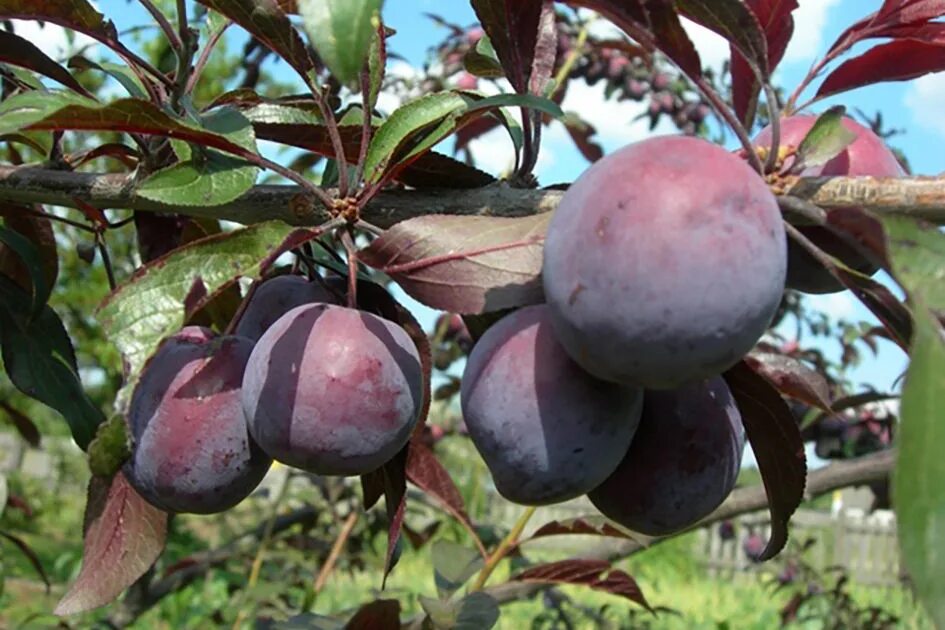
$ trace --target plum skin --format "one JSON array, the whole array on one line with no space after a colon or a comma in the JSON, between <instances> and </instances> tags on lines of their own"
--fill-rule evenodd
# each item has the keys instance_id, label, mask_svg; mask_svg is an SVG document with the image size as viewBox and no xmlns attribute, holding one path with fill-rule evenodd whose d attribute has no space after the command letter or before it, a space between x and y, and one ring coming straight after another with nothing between
<instances>
[{"instance_id":1,"label":"plum skin","mask_svg":"<svg viewBox=\"0 0 945 630\"><path fill-rule=\"evenodd\" d=\"M645 391L639 428L624 458L610 477L587 495L601 513L630 530L651 536L665 536L689 527L715 510L731 492L737 479L744 447L744 436L739 411L722 377L715 377L671 391Z\"/></svg>"},{"instance_id":2,"label":"plum skin","mask_svg":"<svg viewBox=\"0 0 945 630\"><path fill-rule=\"evenodd\" d=\"M395 456L407 443L421 412L423 379L419 355L412 340L401 327L370 313L323 303L298 306L284 315L260 338L249 359L242 385L243 406L251 435L267 454L285 464L320 475L359 475L374 471Z\"/></svg>"},{"instance_id":3,"label":"plum skin","mask_svg":"<svg viewBox=\"0 0 945 630\"><path fill-rule=\"evenodd\" d=\"M565 193L550 223L544 247L543 285L559 340L582 367L598 378L655 389L668 389L723 372L748 352L766 330L778 307L783 292L786 263L785 234L778 205L764 180L741 160L716 145L694 137L657 137L625 147L592 165Z\"/></svg>"},{"instance_id":4,"label":"plum skin","mask_svg":"<svg viewBox=\"0 0 945 630\"><path fill-rule=\"evenodd\" d=\"M894 154L872 130L847 117L842 117L842 125L857 135L856 140L843 151L823 165L804 169L801 174L805 176L854 176L899 177L904 176L904 170ZM788 265L786 286L810 294L823 294L844 291L845 287L838 281L800 245L789 239L788 244ZM799 231L826 252L840 259L854 269L868 275L875 273L877 268L862 256L856 250L828 229L820 226L798 226ZM781 120L780 145L798 147L816 121L816 115L795 115ZM768 147L771 141L771 126L762 129L753 141L753 145Z\"/></svg>"},{"instance_id":5,"label":"plum skin","mask_svg":"<svg viewBox=\"0 0 945 630\"><path fill-rule=\"evenodd\" d=\"M257 341L273 323L290 310L301 305L319 302L335 302L334 297L323 286L297 275L280 275L264 281L255 289L235 330L235 334Z\"/></svg>"},{"instance_id":6,"label":"plum skin","mask_svg":"<svg viewBox=\"0 0 945 630\"><path fill-rule=\"evenodd\" d=\"M146 366L132 396L128 417L133 441L133 452L124 469L129 482L150 503L168 512L208 514L222 512L236 505L257 487L270 467L271 461L250 438L242 411L240 391L244 367L252 349L252 340L238 336L216 337L208 328L188 327L164 341Z\"/></svg>"},{"instance_id":7,"label":"plum skin","mask_svg":"<svg viewBox=\"0 0 945 630\"><path fill-rule=\"evenodd\" d=\"M488 329L472 350L462 379L461 400L463 415L470 437L492 474L498 492L508 500L525 505L543 505L563 501L580 496L599 484L613 471L625 452L636 429L642 405L642 393L640 389L599 380L582 370L569 356L555 338L547 305L537 305L521 309L507 316Z\"/></svg>"}]
</instances>

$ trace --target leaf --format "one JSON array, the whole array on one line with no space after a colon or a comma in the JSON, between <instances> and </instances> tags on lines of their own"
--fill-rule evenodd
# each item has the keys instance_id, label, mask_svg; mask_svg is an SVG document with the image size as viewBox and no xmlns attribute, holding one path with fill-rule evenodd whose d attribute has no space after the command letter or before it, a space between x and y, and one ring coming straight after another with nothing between
<instances>
[{"instance_id":1,"label":"leaf","mask_svg":"<svg viewBox=\"0 0 945 630\"><path fill-rule=\"evenodd\" d=\"M441 540L434 543L431 551L435 582L440 599L448 599L458 590L476 573L482 568L484 561L478 550L445 540Z\"/></svg>"},{"instance_id":2,"label":"leaf","mask_svg":"<svg viewBox=\"0 0 945 630\"><path fill-rule=\"evenodd\" d=\"M868 85L889 81L906 81L928 74L945 70L945 47L912 40L897 40L885 44L881 44L854 58L847 60L834 70L822 83L816 95L818 99Z\"/></svg>"},{"instance_id":3,"label":"leaf","mask_svg":"<svg viewBox=\"0 0 945 630\"><path fill-rule=\"evenodd\" d=\"M514 90L519 93L527 93L542 13L543 4L542 0L471 0L472 6Z\"/></svg>"},{"instance_id":4,"label":"leaf","mask_svg":"<svg viewBox=\"0 0 945 630\"><path fill-rule=\"evenodd\" d=\"M481 591L476 591L457 601L446 601L422 596L418 598L423 609L427 614L434 628L445 630L488 630L494 627L500 617L499 603L491 596Z\"/></svg>"},{"instance_id":5,"label":"leaf","mask_svg":"<svg viewBox=\"0 0 945 630\"><path fill-rule=\"evenodd\" d=\"M82 565L78 576L53 611L57 615L69 615L87 611L107 604L113 601L152 566L163 550L167 531L167 514L150 505L130 486L120 471L111 480L95 477L90 482L85 521L85 540Z\"/></svg>"},{"instance_id":6,"label":"leaf","mask_svg":"<svg viewBox=\"0 0 945 630\"><path fill-rule=\"evenodd\" d=\"M387 63L386 30L382 21L377 19L373 29L371 44L368 55L368 80L369 90L368 94L363 96L364 100L363 109L368 112L373 112L383 86Z\"/></svg>"},{"instance_id":7,"label":"leaf","mask_svg":"<svg viewBox=\"0 0 945 630\"><path fill-rule=\"evenodd\" d=\"M0 536L2 536L14 544L23 554L28 560L45 585L47 594L50 592L50 582L37 554L27 543L20 538L4 531L0 530Z\"/></svg>"},{"instance_id":8,"label":"leaf","mask_svg":"<svg viewBox=\"0 0 945 630\"><path fill-rule=\"evenodd\" d=\"M299 0L299 8L307 34L314 47L331 72L342 84L351 85L356 83L359 75L367 59L373 30L372 17L380 11L382 0Z\"/></svg>"},{"instance_id":9,"label":"leaf","mask_svg":"<svg viewBox=\"0 0 945 630\"><path fill-rule=\"evenodd\" d=\"M562 521L557 520L551 521L539 527L526 541L550 536L565 535L590 535L626 539L631 538L627 534L613 526L606 518L599 516L584 516Z\"/></svg>"},{"instance_id":10,"label":"leaf","mask_svg":"<svg viewBox=\"0 0 945 630\"><path fill-rule=\"evenodd\" d=\"M912 317L910 312L888 288L866 275L847 268L837 267L835 275L877 318L889 333L890 339L906 350L912 334Z\"/></svg>"},{"instance_id":11,"label":"leaf","mask_svg":"<svg viewBox=\"0 0 945 630\"><path fill-rule=\"evenodd\" d=\"M0 517L2 517L6 507L9 495L8 490L8 485L6 477L4 474L0 473Z\"/></svg>"},{"instance_id":12,"label":"leaf","mask_svg":"<svg viewBox=\"0 0 945 630\"><path fill-rule=\"evenodd\" d=\"M612 568L609 562L601 560L581 559L571 559L536 566L528 569L513 577L510 581L547 584L564 584L581 585L622 597L638 604L648 610L652 610L645 597L634 579L625 572Z\"/></svg>"},{"instance_id":13,"label":"leaf","mask_svg":"<svg viewBox=\"0 0 945 630\"><path fill-rule=\"evenodd\" d=\"M41 436L38 429L31 419L7 402L0 399L0 407L5 413L7 417L22 438L33 448L39 448L41 444ZM0 511L2 511L2 507L5 502L5 498L0 503Z\"/></svg>"},{"instance_id":14,"label":"leaf","mask_svg":"<svg viewBox=\"0 0 945 630\"><path fill-rule=\"evenodd\" d=\"M94 98L66 69L49 57L30 41L5 30L0 30L0 61L31 70L50 78L84 96Z\"/></svg>"},{"instance_id":15,"label":"leaf","mask_svg":"<svg viewBox=\"0 0 945 630\"><path fill-rule=\"evenodd\" d=\"M476 313L536 303L543 299L540 277L544 236L551 212L519 218L429 215L398 223L359 253L363 262L389 275L412 297L429 306L456 313Z\"/></svg>"},{"instance_id":16,"label":"leaf","mask_svg":"<svg viewBox=\"0 0 945 630\"><path fill-rule=\"evenodd\" d=\"M910 218L886 214L882 218L888 237L888 246L897 280L912 293L920 295L925 306L938 313L945 313L945 286L942 275L945 270L945 236L934 226L918 222Z\"/></svg>"},{"instance_id":17,"label":"leaf","mask_svg":"<svg viewBox=\"0 0 945 630\"><path fill-rule=\"evenodd\" d=\"M392 598L384 600L379 600L363 605L348 622L345 626L345 630L400 630L401 626L400 619L400 603Z\"/></svg>"},{"instance_id":18,"label":"leaf","mask_svg":"<svg viewBox=\"0 0 945 630\"><path fill-rule=\"evenodd\" d=\"M743 60L747 61L752 70L758 72L762 81L769 77L767 41L757 15L752 11L747 0L677 0L676 5L681 13L695 22L722 36L730 45L738 50Z\"/></svg>"},{"instance_id":19,"label":"leaf","mask_svg":"<svg viewBox=\"0 0 945 630\"><path fill-rule=\"evenodd\" d=\"M4 218L5 225L29 239L39 256L43 270L43 274L47 287L53 288L57 281L59 268L58 261L58 248L55 234L50 219L33 215L29 212L34 208L10 203L0 203L0 217ZM0 253L0 271L4 266L2 260L4 254Z\"/></svg>"},{"instance_id":20,"label":"leaf","mask_svg":"<svg viewBox=\"0 0 945 630\"><path fill-rule=\"evenodd\" d=\"M182 161L152 174L139 185L136 191L142 197L170 205L180 206L199 205L221 205L237 199L254 185L259 169L245 161L211 150L195 149L188 146L180 157ZM231 141L244 147L252 153L256 152L255 136L251 122L234 108L219 108L202 118L204 128L226 137Z\"/></svg>"},{"instance_id":21,"label":"leaf","mask_svg":"<svg viewBox=\"0 0 945 630\"><path fill-rule=\"evenodd\" d=\"M532 109L549 115L557 119L564 117L564 113L558 104L548 98L531 94L497 94L474 102L466 107L463 113L466 114L486 109L492 109L500 107L515 106Z\"/></svg>"},{"instance_id":22,"label":"leaf","mask_svg":"<svg viewBox=\"0 0 945 630\"><path fill-rule=\"evenodd\" d=\"M164 136L203 145L246 158L255 158L256 154L222 135L208 131L192 123L173 117L152 103L137 99L121 99L105 104L101 104L67 93L42 93L29 92L16 95L0 103L0 134L24 129L51 130L112 131Z\"/></svg>"},{"instance_id":23,"label":"leaf","mask_svg":"<svg viewBox=\"0 0 945 630\"><path fill-rule=\"evenodd\" d=\"M828 412L832 411L829 385L825 377L799 360L780 354L758 351L754 351L745 357L744 361L755 373L764 377L783 395L791 397Z\"/></svg>"},{"instance_id":24,"label":"leaf","mask_svg":"<svg viewBox=\"0 0 945 630\"><path fill-rule=\"evenodd\" d=\"M121 466L131 456L131 441L128 430L128 426L123 416L118 414L99 425L96 435L90 444L88 450L89 468L93 476L108 478L116 474Z\"/></svg>"},{"instance_id":25,"label":"leaf","mask_svg":"<svg viewBox=\"0 0 945 630\"><path fill-rule=\"evenodd\" d=\"M308 78L314 67L313 61L302 39L277 0L196 0L202 4L228 17L281 57L304 78Z\"/></svg>"},{"instance_id":26,"label":"leaf","mask_svg":"<svg viewBox=\"0 0 945 630\"><path fill-rule=\"evenodd\" d=\"M792 172L799 172L807 168L819 166L825 164L844 151L858 138L857 134L843 124L845 109L841 104L830 108L819 116L802 141L797 150L795 162L792 168Z\"/></svg>"},{"instance_id":27,"label":"leaf","mask_svg":"<svg viewBox=\"0 0 945 630\"><path fill-rule=\"evenodd\" d=\"M529 77L528 88L531 94L541 96L547 95L548 89L553 77L558 45L558 35L554 3L550 0L544 0L541 5L541 12L537 26L537 34Z\"/></svg>"},{"instance_id":28,"label":"leaf","mask_svg":"<svg viewBox=\"0 0 945 630\"><path fill-rule=\"evenodd\" d=\"M745 362L740 362L723 374L738 406L745 432L758 464L768 499L771 524L771 537L758 559L767 560L778 554L788 540L788 521L803 499L807 469L804 448L797 423L789 408L778 392L765 378L758 374Z\"/></svg>"},{"instance_id":29,"label":"leaf","mask_svg":"<svg viewBox=\"0 0 945 630\"><path fill-rule=\"evenodd\" d=\"M376 183L380 181L387 170L396 163L395 155L402 146L418 133L439 123L448 116L466 107L466 100L457 94L450 92L441 92L427 95L411 101L394 111L377 130L369 146L364 166L365 182Z\"/></svg>"},{"instance_id":30,"label":"leaf","mask_svg":"<svg viewBox=\"0 0 945 630\"><path fill-rule=\"evenodd\" d=\"M874 22L893 23L911 23L938 18L945 15L945 3L941 0L885 0L880 10L876 15Z\"/></svg>"},{"instance_id":31,"label":"leaf","mask_svg":"<svg viewBox=\"0 0 945 630\"><path fill-rule=\"evenodd\" d=\"M259 277L280 254L318 235L318 231L292 228L276 220L200 239L177 249L143 267L127 282L110 294L99 308L97 316L108 337L120 350L127 363L126 387L133 384L146 359L152 355L160 341L180 329L188 317L185 301L198 280L206 291L205 297L190 305L190 312L196 311L217 294L242 276Z\"/></svg>"},{"instance_id":32,"label":"leaf","mask_svg":"<svg viewBox=\"0 0 945 630\"><path fill-rule=\"evenodd\" d=\"M900 407L901 419L897 438L898 446L897 467L893 478L895 496L902 498L895 503L900 546L912 583L936 625L945 625L945 583L941 578L945 570L945 559L940 550L941 532L945 526L945 499L939 482L945 474L945 460L941 455L940 445L945 441L945 423L941 423L941 411L945 402L945 344L942 330L933 316L923 307L917 311L915 337L911 352L911 362L906 378ZM919 300L924 294L921 288L908 287Z\"/></svg>"},{"instance_id":33,"label":"leaf","mask_svg":"<svg viewBox=\"0 0 945 630\"><path fill-rule=\"evenodd\" d=\"M70 68L81 69L90 69L99 71L115 79L128 93L131 97L148 100L148 95L139 77L134 73L130 67L108 62L96 63L80 55L76 55L69 59L68 64Z\"/></svg>"},{"instance_id":34,"label":"leaf","mask_svg":"<svg viewBox=\"0 0 945 630\"><path fill-rule=\"evenodd\" d=\"M792 12L799 7L797 0L746 0L748 5L757 17L765 36L767 48L767 65L769 74L773 74L782 59L794 31L794 21ZM733 44L731 50L731 69L733 101L737 117L750 129L754 120L758 96L761 86L755 74Z\"/></svg>"},{"instance_id":35,"label":"leaf","mask_svg":"<svg viewBox=\"0 0 945 630\"><path fill-rule=\"evenodd\" d=\"M114 24L100 13L86 0L60 0L52 2L45 0L0 0L0 19L22 19L46 22L58 25L67 29L80 32L107 45L121 54L128 50L118 41L118 36Z\"/></svg>"},{"instance_id":36,"label":"leaf","mask_svg":"<svg viewBox=\"0 0 945 630\"><path fill-rule=\"evenodd\" d=\"M84 451L92 438L96 428L104 419L102 412L91 401L82 389L73 348L67 332L57 314L45 305L34 318L26 307L31 300L20 288L0 275L0 343L3 361L7 374L14 386L25 394L60 412L68 423L75 441Z\"/></svg>"},{"instance_id":37,"label":"leaf","mask_svg":"<svg viewBox=\"0 0 945 630\"><path fill-rule=\"evenodd\" d=\"M37 250L29 239L13 230L0 225L0 262L4 263L0 268L0 273L13 280L20 280L19 285L30 293L31 298L30 318L39 314L49 298L52 288L46 281L43 263ZM16 257L9 256L11 251ZM23 283L23 275L27 281Z\"/></svg>"},{"instance_id":38,"label":"leaf","mask_svg":"<svg viewBox=\"0 0 945 630\"><path fill-rule=\"evenodd\" d=\"M413 440L409 447L406 468L406 476L408 480L427 494L437 499L448 513L452 515L470 534L480 551L485 555L485 550L466 511L463 499L449 473L436 457L434 452L418 440Z\"/></svg>"}]
</instances>

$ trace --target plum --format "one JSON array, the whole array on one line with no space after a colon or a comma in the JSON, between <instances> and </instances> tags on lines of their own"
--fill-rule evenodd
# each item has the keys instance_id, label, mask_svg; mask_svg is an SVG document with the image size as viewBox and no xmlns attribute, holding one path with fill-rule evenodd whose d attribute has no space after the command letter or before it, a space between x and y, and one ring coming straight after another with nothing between
<instances>
[{"instance_id":1,"label":"plum","mask_svg":"<svg viewBox=\"0 0 945 630\"><path fill-rule=\"evenodd\" d=\"M133 452L124 469L128 480L146 500L165 511L204 514L221 512L237 504L255 489L268 471L271 461L249 437L241 404L240 391L244 368L253 346L251 339L235 336L216 337L208 328L187 327L164 342L146 366L132 396L128 416L133 442Z\"/></svg>"},{"instance_id":2,"label":"plum","mask_svg":"<svg viewBox=\"0 0 945 630\"><path fill-rule=\"evenodd\" d=\"M738 476L744 447L744 437L740 415L728 387L721 377L714 377L670 391L645 390L640 424L629 448L614 472L600 485L587 494L589 499L605 516L630 530L651 536L664 536L684 529L711 513L731 492Z\"/></svg>"},{"instance_id":3,"label":"plum","mask_svg":"<svg viewBox=\"0 0 945 630\"><path fill-rule=\"evenodd\" d=\"M266 453L285 464L321 475L357 475L371 472L390 460L408 441L421 412L423 379L419 355L412 340L400 326L370 313L324 303L297 306L274 323L258 341L248 361L242 385L243 406L252 436Z\"/></svg>"},{"instance_id":4,"label":"plum","mask_svg":"<svg viewBox=\"0 0 945 630\"><path fill-rule=\"evenodd\" d=\"M873 131L844 116L841 121L845 128L857 134L856 140L843 151L825 164L805 169L801 174L805 176L855 176L898 177L904 174L902 167L895 155ZM789 239L788 246L788 264L786 286L803 292L817 294L840 292L846 288L837 280L801 246ZM871 275L876 272L876 267L861 255L849 244L826 228L818 226L800 226L799 230L816 245L857 271ZM796 115L781 120L781 146L799 146L818 117L813 115ZM770 126L762 130L752 142L757 146L769 146L771 141L771 131Z\"/></svg>"},{"instance_id":5,"label":"plum","mask_svg":"<svg viewBox=\"0 0 945 630\"><path fill-rule=\"evenodd\" d=\"M235 330L236 334L257 341L273 323L290 310L300 305L321 302L336 302L335 297L321 285L296 275L282 275L263 281L255 290Z\"/></svg>"},{"instance_id":6,"label":"plum","mask_svg":"<svg viewBox=\"0 0 945 630\"><path fill-rule=\"evenodd\" d=\"M725 371L751 349L771 322L783 294L786 262L784 229L778 206L765 181L739 158L704 140L688 137L658 137L628 146L593 164L565 193L551 220L544 247L543 284L558 339L576 362L597 378L654 389L669 389Z\"/></svg>"},{"instance_id":7,"label":"plum","mask_svg":"<svg viewBox=\"0 0 945 630\"><path fill-rule=\"evenodd\" d=\"M600 380L583 371L569 356L555 338L547 305L537 305L524 308L508 315L488 329L472 350L462 379L461 402L464 420L472 440L491 472L498 492L510 501L528 505L541 505L563 501L582 495L602 482L615 469L628 447L638 424L642 403L642 390Z\"/></svg>"}]
</instances>

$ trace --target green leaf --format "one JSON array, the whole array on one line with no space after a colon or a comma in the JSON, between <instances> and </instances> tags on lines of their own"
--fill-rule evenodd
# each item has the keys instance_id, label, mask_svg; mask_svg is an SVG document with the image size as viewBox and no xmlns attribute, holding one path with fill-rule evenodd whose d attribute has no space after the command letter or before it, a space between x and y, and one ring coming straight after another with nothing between
<instances>
[{"instance_id":1,"label":"green leaf","mask_svg":"<svg viewBox=\"0 0 945 630\"><path fill-rule=\"evenodd\" d=\"M280 222L272 221L194 241L150 263L108 297L99 308L98 317L108 337L119 348L127 363L126 390L133 385L145 362L154 352L161 340L182 328L189 314L197 311L215 295L243 276L256 277L285 251L317 235L313 230L295 229Z\"/></svg>"},{"instance_id":2,"label":"green leaf","mask_svg":"<svg viewBox=\"0 0 945 630\"><path fill-rule=\"evenodd\" d=\"M387 56L386 43L386 29L378 16L374 25L368 59L369 93L363 96L365 101L364 106L365 111L373 112L382 87L386 69Z\"/></svg>"},{"instance_id":3,"label":"green leaf","mask_svg":"<svg viewBox=\"0 0 945 630\"><path fill-rule=\"evenodd\" d=\"M798 172L807 168L823 165L844 151L858 136L843 125L843 117L845 110L845 106L839 105L829 109L820 116L804 138L797 150L797 156L792 171Z\"/></svg>"},{"instance_id":4,"label":"green leaf","mask_svg":"<svg viewBox=\"0 0 945 630\"><path fill-rule=\"evenodd\" d=\"M234 200L254 186L259 169L251 164L239 159L213 150L200 148L196 152L185 144L178 151L181 162L152 174L137 189L139 196L170 205L220 205ZM202 119L204 127L225 137L252 152L256 153L255 136L251 122L234 108L220 108L213 111Z\"/></svg>"},{"instance_id":5,"label":"green leaf","mask_svg":"<svg viewBox=\"0 0 945 630\"><path fill-rule=\"evenodd\" d=\"M468 51L464 57L464 68L473 75L485 78L500 78L504 76L504 71L497 57L488 35L483 35L479 40L474 48Z\"/></svg>"},{"instance_id":6,"label":"green leaf","mask_svg":"<svg viewBox=\"0 0 945 630\"><path fill-rule=\"evenodd\" d=\"M147 100L148 96L143 85L138 77L128 66L107 62L96 63L80 55L76 55L70 59L68 63L69 67L81 70L95 70L103 73L115 79L132 97Z\"/></svg>"},{"instance_id":7,"label":"green leaf","mask_svg":"<svg viewBox=\"0 0 945 630\"><path fill-rule=\"evenodd\" d=\"M921 224L914 220L906 217L890 215L882 216L888 240L890 257L897 278L910 292L920 295L924 303L934 311L945 312L945 242L945 236L934 226Z\"/></svg>"},{"instance_id":8,"label":"green leaf","mask_svg":"<svg viewBox=\"0 0 945 630\"><path fill-rule=\"evenodd\" d=\"M113 476L131 455L131 441L129 436L127 423L122 415L115 415L99 426L95 437L89 445L88 453L90 470L93 475L107 478Z\"/></svg>"},{"instance_id":9,"label":"green leaf","mask_svg":"<svg viewBox=\"0 0 945 630\"><path fill-rule=\"evenodd\" d=\"M369 147L364 167L365 179L368 183L376 183L383 177L398 150L421 131L439 124L448 116L466 107L467 101L460 95L450 92L441 92L420 97L406 104L394 111L377 130Z\"/></svg>"},{"instance_id":10,"label":"green leaf","mask_svg":"<svg viewBox=\"0 0 945 630\"><path fill-rule=\"evenodd\" d=\"M51 288L46 281L44 265L38 252L29 239L10 229L0 226L0 242L18 255L28 270L32 287L31 298L30 318L37 316L48 300L51 292Z\"/></svg>"},{"instance_id":11,"label":"green leaf","mask_svg":"<svg viewBox=\"0 0 945 630\"><path fill-rule=\"evenodd\" d=\"M491 596L478 590L457 601L446 601L422 596L418 598L433 627L439 630L488 630L494 627L499 618L500 613L497 601Z\"/></svg>"},{"instance_id":12,"label":"green leaf","mask_svg":"<svg viewBox=\"0 0 945 630\"><path fill-rule=\"evenodd\" d=\"M373 28L372 17L381 10L382 0L300 0L298 3L304 26L311 42L333 75L342 83L348 85L355 84L367 58Z\"/></svg>"},{"instance_id":13,"label":"green leaf","mask_svg":"<svg viewBox=\"0 0 945 630\"><path fill-rule=\"evenodd\" d=\"M926 308L919 308L915 317L915 331L910 364L901 401L901 422L898 434L898 454L894 482L899 539L905 565L918 594L937 625L945 627L945 555L942 551L942 541L945 530L945 496L940 482L945 478L945 459L941 455L941 447L945 442L945 424L942 420L942 411L945 407L945 345L941 328Z\"/></svg>"},{"instance_id":14,"label":"green leaf","mask_svg":"<svg viewBox=\"0 0 945 630\"><path fill-rule=\"evenodd\" d=\"M563 118L565 114L558 104L547 98L530 94L499 94L482 99L470 104L464 113L472 113L480 110L511 106L523 107L537 110L547 114L557 119Z\"/></svg>"},{"instance_id":15,"label":"green leaf","mask_svg":"<svg viewBox=\"0 0 945 630\"><path fill-rule=\"evenodd\" d=\"M29 296L14 283L0 276L0 343L3 361L8 376L17 389L61 413L69 425L74 439L81 448L86 449L98 426L104 419L102 412L91 401L82 389L73 348L67 332L57 314L45 305L36 317L30 317L30 312L24 306L30 302Z\"/></svg>"},{"instance_id":16,"label":"green leaf","mask_svg":"<svg viewBox=\"0 0 945 630\"><path fill-rule=\"evenodd\" d=\"M439 595L443 599L447 599L469 579L483 567L483 559L479 552L474 548L467 547L448 541L441 540L434 543L431 551L435 582Z\"/></svg>"}]
</instances>

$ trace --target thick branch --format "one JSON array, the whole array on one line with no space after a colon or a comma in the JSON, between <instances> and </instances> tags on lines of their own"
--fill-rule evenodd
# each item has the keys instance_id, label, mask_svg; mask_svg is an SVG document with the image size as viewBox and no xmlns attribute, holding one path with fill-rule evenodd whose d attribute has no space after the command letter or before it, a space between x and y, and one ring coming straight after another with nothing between
<instances>
[{"instance_id":1,"label":"thick branch","mask_svg":"<svg viewBox=\"0 0 945 630\"><path fill-rule=\"evenodd\" d=\"M193 216L223 219L249 224L269 219L279 219L294 225L315 225L329 219L323 206L294 186L257 186L233 202L216 206L195 205L184 208L172 207L134 195L132 178L122 174L100 174L60 171L30 166L0 166L0 201L47 204L76 207L76 198L95 207L166 212L181 211ZM364 220L384 228L402 220L431 213L461 215L523 216L554 210L563 193L555 190L521 190L499 184L478 189L458 190L391 191L382 193L365 208ZM907 214L945 225L945 177L929 178L876 179L868 178L803 178L785 193L824 207L856 206L879 212L894 212Z\"/></svg>"},{"instance_id":2,"label":"thick branch","mask_svg":"<svg viewBox=\"0 0 945 630\"><path fill-rule=\"evenodd\" d=\"M886 450L853 460L837 462L809 474L805 494L808 500L841 488L869 483L887 478L895 465L895 450ZM701 527L767 508L767 500L763 485L757 484L752 486L736 489L718 509L693 527ZM676 535L651 541L648 546L634 540L619 540L602 545L591 553L583 554L584 558L615 561L634 554L662 541L671 539ZM508 582L484 590L502 603L528 597L550 585L516 582Z\"/></svg>"}]
</instances>

